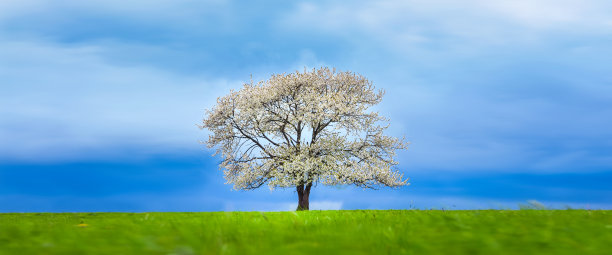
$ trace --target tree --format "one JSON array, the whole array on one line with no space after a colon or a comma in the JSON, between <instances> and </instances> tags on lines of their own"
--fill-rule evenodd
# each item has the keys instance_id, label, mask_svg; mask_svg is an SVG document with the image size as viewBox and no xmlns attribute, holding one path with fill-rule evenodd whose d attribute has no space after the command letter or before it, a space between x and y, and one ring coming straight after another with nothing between
<instances>
[{"instance_id":1,"label":"tree","mask_svg":"<svg viewBox=\"0 0 612 255\"><path fill-rule=\"evenodd\" d=\"M407 144L401 139L384 135L389 120L368 109L381 101L385 91L375 89L371 82L362 76L351 72L340 72L325 67L308 71L274 75L267 81L245 83L243 88L217 99L217 104L208 111L201 127L212 131L206 143L209 148L217 147L215 155L221 154L223 160L220 166L224 171L226 181L238 190L256 189L267 183L270 188L281 187L296 187L298 198L298 210L308 210L310 190L314 184L335 185L353 184L365 188L377 188L381 186L396 187L409 184L394 167L398 164L394 159L396 149L405 149Z\"/></svg>"}]
</instances>

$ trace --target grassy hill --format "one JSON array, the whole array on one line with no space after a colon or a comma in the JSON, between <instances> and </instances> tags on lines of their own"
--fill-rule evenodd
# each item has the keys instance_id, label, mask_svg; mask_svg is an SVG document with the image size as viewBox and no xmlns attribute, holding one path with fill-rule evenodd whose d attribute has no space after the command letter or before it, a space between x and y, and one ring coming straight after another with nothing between
<instances>
[{"instance_id":1,"label":"grassy hill","mask_svg":"<svg viewBox=\"0 0 612 255\"><path fill-rule=\"evenodd\" d=\"M609 254L612 249L612 211L564 210L489 210L467 211L411 210L358 210L352 211L263 212L148 213L14 213L0 214L0 254L313 254L317 255L326 254Z\"/></svg>"}]
</instances>

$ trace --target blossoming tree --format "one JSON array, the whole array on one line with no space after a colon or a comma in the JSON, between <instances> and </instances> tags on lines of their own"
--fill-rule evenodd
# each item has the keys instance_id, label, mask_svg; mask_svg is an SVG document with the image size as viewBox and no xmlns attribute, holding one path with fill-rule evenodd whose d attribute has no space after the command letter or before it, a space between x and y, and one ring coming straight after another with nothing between
<instances>
[{"instance_id":1,"label":"blossoming tree","mask_svg":"<svg viewBox=\"0 0 612 255\"><path fill-rule=\"evenodd\" d=\"M235 189L249 190L258 188L266 184L272 189L276 187L296 187L298 198L298 210L308 210L310 190L314 184L335 185L353 184L365 188L376 188L381 186L396 187L409 184L394 167L398 164L394 159L396 149L405 149L407 144L401 139L384 135L389 120L368 108L379 103L385 93L381 90L376 91L372 83L362 76L351 72L340 72L325 67L308 71L274 75L267 81L246 83L243 88L218 99L213 109L208 111L201 127L212 131L206 145L217 148L215 155L220 154L223 159L221 164L227 183L233 184Z\"/></svg>"}]
</instances>

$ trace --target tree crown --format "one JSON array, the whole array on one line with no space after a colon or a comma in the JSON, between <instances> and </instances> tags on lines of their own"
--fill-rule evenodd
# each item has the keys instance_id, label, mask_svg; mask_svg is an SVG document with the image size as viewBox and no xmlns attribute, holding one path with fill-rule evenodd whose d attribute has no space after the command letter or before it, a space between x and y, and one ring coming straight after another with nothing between
<instances>
[{"instance_id":1,"label":"tree crown","mask_svg":"<svg viewBox=\"0 0 612 255\"><path fill-rule=\"evenodd\" d=\"M233 184L235 189L255 189L267 183L271 189L317 183L328 185L354 184L361 187L374 188L381 186L397 187L408 184L394 167L398 164L394 159L395 150L407 148L407 144L401 139L384 135L383 131L388 127L388 120L369 108L382 100L385 91L375 89L371 82L362 76L351 72L340 72L324 67L308 71L273 75L269 80L253 83L247 83L239 90L217 99L217 104L207 112L201 128L207 128L212 133L206 143L210 148L216 147L216 153L223 157L222 165L227 183Z\"/></svg>"}]
</instances>

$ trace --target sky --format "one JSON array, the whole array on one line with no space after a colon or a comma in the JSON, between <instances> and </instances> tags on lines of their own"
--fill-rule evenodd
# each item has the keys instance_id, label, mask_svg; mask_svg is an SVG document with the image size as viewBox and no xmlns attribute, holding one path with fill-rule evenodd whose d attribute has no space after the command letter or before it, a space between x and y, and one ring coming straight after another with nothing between
<instances>
[{"instance_id":1,"label":"sky","mask_svg":"<svg viewBox=\"0 0 612 255\"><path fill-rule=\"evenodd\" d=\"M376 110L391 120L388 135L405 136L411 147L398 153L399 168L412 185L396 189L365 190L349 186L333 187L316 186L311 193L311 209L514 209L537 202L551 208L612 209L612 33L612 2L605 0L480 0L286 1L176 0L120 1L5 0L0 2L0 212L141 211L262 211L294 210L297 204L297 193L291 189L270 191L267 187L252 191L236 191L226 184L213 151L200 144L209 134L197 127L217 98L251 80L265 80L273 74L326 66L362 74L387 93Z\"/></svg>"}]
</instances>

